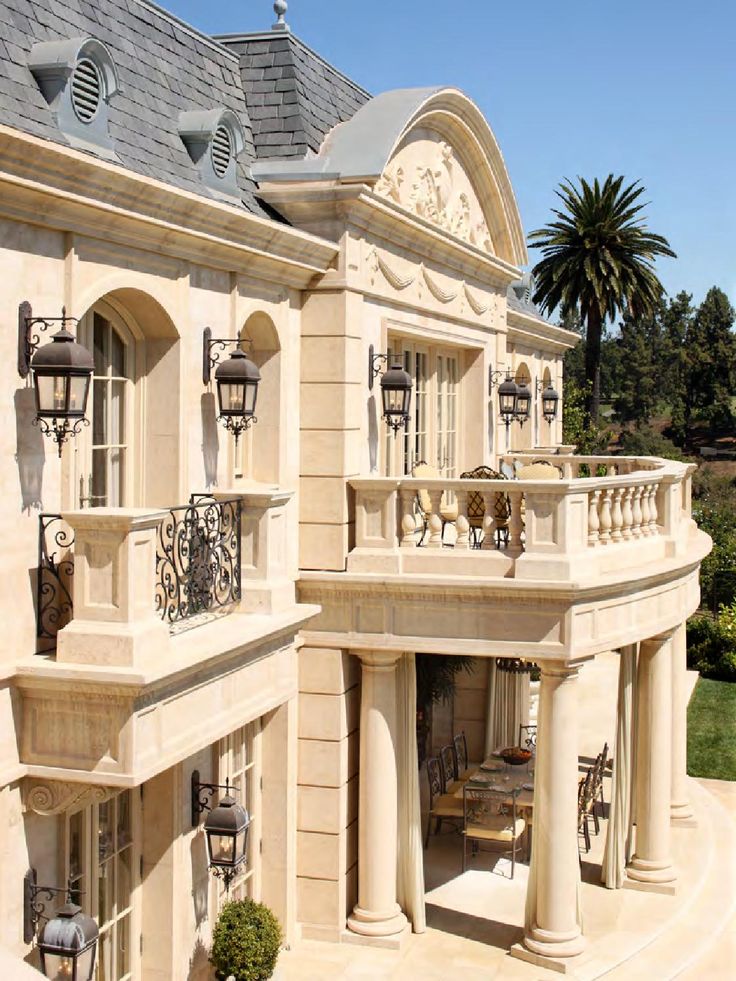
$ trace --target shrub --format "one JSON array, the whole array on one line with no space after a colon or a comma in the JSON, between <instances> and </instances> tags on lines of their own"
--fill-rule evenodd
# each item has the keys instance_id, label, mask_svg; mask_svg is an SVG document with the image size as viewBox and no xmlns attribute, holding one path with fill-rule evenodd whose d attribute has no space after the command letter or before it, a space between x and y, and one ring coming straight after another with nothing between
<instances>
[{"instance_id":1,"label":"shrub","mask_svg":"<svg viewBox=\"0 0 736 981\"><path fill-rule=\"evenodd\" d=\"M237 981L267 981L273 974L282 941L282 931L279 923L272 911L262 904L248 898L241 901L228 902L223 908L213 931L213 942L210 960L216 970L218 978L226 979L232 976Z\"/></svg>"},{"instance_id":2,"label":"shrub","mask_svg":"<svg viewBox=\"0 0 736 981\"><path fill-rule=\"evenodd\" d=\"M709 617L696 615L689 620L687 626L687 660L689 668L699 671L703 677L715 680L736 682L736 605L729 607L721 607L720 620L714 620Z\"/></svg>"}]
</instances>

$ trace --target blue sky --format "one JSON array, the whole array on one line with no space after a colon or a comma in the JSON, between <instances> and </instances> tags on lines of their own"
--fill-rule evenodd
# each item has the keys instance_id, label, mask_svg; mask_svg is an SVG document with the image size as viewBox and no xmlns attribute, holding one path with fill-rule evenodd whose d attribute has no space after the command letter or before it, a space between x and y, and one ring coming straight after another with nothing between
<instances>
[{"instance_id":1,"label":"blue sky","mask_svg":"<svg viewBox=\"0 0 736 981\"><path fill-rule=\"evenodd\" d=\"M554 187L565 176L605 177L610 171L644 181L650 229L667 236L679 259L660 261L658 270L667 292L689 291L698 302L712 284L722 287L736 305L736 5L730 0L532 0L523 3L459 0L290 0L287 20L296 35L372 93L403 86L450 84L463 89L484 111L503 152L527 232L547 222L554 202ZM270 0L222 0L208 5L198 0L163 0L164 7L209 33L266 30L275 20Z\"/></svg>"}]
</instances>

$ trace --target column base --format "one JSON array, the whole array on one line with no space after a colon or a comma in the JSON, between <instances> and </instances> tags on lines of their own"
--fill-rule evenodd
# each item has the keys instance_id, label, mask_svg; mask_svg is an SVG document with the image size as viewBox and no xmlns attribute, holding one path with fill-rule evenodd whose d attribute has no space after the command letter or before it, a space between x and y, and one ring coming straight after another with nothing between
<instances>
[{"instance_id":1,"label":"column base","mask_svg":"<svg viewBox=\"0 0 736 981\"><path fill-rule=\"evenodd\" d=\"M683 826L689 827L693 827L697 826L697 822L695 821L693 808L687 800L686 802L672 803L670 809L670 815L671 821Z\"/></svg>"},{"instance_id":2,"label":"column base","mask_svg":"<svg viewBox=\"0 0 736 981\"><path fill-rule=\"evenodd\" d=\"M535 925L523 939L523 947L532 954L548 959L560 958L565 959L579 955L585 949L585 940L579 927L566 933L544 930Z\"/></svg>"},{"instance_id":3,"label":"column base","mask_svg":"<svg viewBox=\"0 0 736 981\"><path fill-rule=\"evenodd\" d=\"M661 885L667 885L675 882L677 874L675 869L669 860L659 861L647 860L634 855L629 865L626 869L626 874L629 879L646 884Z\"/></svg>"},{"instance_id":4,"label":"column base","mask_svg":"<svg viewBox=\"0 0 736 981\"><path fill-rule=\"evenodd\" d=\"M509 949L510 956L543 969L576 977L576 970L579 962L575 957L567 958L560 957L559 959L538 954L529 950L521 943L516 943Z\"/></svg>"},{"instance_id":5,"label":"column base","mask_svg":"<svg viewBox=\"0 0 736 981\"><path fill-rule=\"evenodd\" d=\"M394 909L389 911L375 912L363 909L356 905L347 922L348 930L363 937L386 937L401 933L407 925L407 919L397 903Z\"/></svg>"},{"instance_id":6,"label":"column base","mask_svg":"<svg viewBox=\"0 0 736 981\"><path fill-rule=\"evenodd\" d=\"M369 936L356 933L349 929L343 930L339 939L341 943L353 945L365 946L390 950L404 950L411 936L411 927L407 921L404 927L400 932L384 936Z\"/></svg>"}]
</instances>

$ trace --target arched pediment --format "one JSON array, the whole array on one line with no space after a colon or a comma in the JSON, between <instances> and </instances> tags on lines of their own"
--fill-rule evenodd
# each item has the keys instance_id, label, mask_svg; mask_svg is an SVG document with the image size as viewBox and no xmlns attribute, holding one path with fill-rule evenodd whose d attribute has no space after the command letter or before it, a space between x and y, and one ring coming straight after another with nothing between
<instances>
[{"instance_id":1,"label":"arched pediment","mask_svg":"<svg viewBox=\"0 0 736 981\"><path fill-rule=\"evenodd\" d=\"M296 160L260 160L251 167L254 178L262 184L334 182L346 184L364 183L388 199L484 251L518 267L527 263L525 239L513 191L500 150L483 114L469 98L454 88L394 90L369 99L349 120L337 126L328 134L317 156Z\"/></svg>"}]
</instances>

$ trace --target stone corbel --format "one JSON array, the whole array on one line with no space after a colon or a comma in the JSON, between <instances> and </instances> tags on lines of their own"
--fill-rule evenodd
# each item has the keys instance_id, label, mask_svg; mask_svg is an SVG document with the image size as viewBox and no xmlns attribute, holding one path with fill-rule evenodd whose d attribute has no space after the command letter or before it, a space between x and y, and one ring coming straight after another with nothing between
<instances>
[{"instance_id":1,"label":"stone corbel","mask_svg":"<svg viewBox=\"0 0 736 981\"><path fill-rule=\"evenodd\" d=\"M26 812L33 812L43 816L51 816L61 814L74 809L75 811L94 803L103 803L118 793L120 788L52 780L43 781L25 777L22 783L22 795L23 807Z\"/></svg>"}]
</instances>

